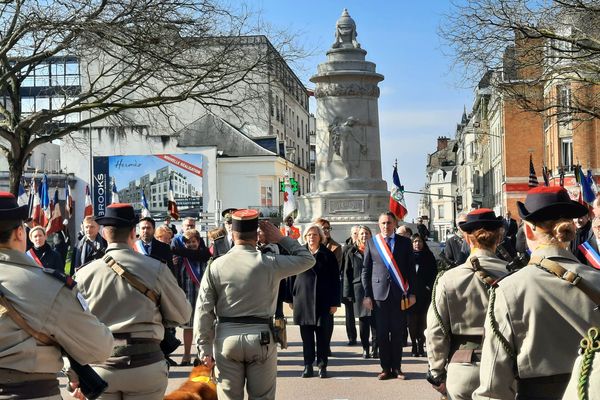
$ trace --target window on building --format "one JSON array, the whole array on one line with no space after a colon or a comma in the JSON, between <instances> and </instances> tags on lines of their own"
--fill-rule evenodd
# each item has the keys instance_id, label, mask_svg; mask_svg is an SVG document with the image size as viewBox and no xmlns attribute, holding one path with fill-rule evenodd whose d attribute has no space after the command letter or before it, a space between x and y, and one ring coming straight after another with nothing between
<instances>
[{"instance_id":1,"label":"window on building","mask_svg":"<svg viewBox=\"0 0 600 400\"><path fill-rule=\"evenodd\" d=\"M559 119L563 120L568 119L571 108L571 88L567 85L558 85L557 88L557 94L558 116Z\"/></svg>"},{"instance_id":2,"label":"window on building","mask_svg":"<svg viewBox=\"0 0 600 400\"><path fill-rule=\"evenodd\" d=\"M441 199L443 194L443 188L438 188L438 199Z\"/></svg>"},{"instance_id":3,"label":"window on building","mask_svg":"<svg viewBox=\"0 0 600 400\"><path fill-rule=\"evenodd\" d=\"M41 153L41 169L45 171L47 166L47 157L46 153Z\"/></svg>"},{"instance_id":4,"label":"window on building","mask_svg":"<svg viewBox=\"0 0 600 400\"><path fill-rule=\"evenodd\" d=\"M573 164L573 141L572 137L570 138L561 138L561 163L564 168L568 171L570 171Z\"/></svg>"},{"instance_id":5,"label":"window on building","mask_svg":"<svg viewBox=\"0 0 600 400\"><path fill-rule=\"evenodd\" d=\"M438 205L438 211L437 209L438 214L438 218L440 219L444 219L445 218L444 211L444 206L442 205Z\"/></svg>"},{"instance_id":6,"label":"window on building","mask_svg":"<svg viewBox=\"0 0 600 400\"><path fill-rule=\"evenodd\" d=\"M273 205L273 189L271 184L265 183L261 183L260 193L261 193L261 201L260 205L262 206L269 207Z\"/></svg>"}]
</instances>

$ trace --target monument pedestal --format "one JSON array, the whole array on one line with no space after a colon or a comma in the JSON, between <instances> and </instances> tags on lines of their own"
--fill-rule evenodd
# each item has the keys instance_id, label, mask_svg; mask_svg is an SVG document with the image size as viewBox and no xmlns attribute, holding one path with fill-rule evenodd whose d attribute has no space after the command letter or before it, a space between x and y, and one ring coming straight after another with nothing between
<instances>
[{"instance_id":1,"label":"monument pedestal","mask_svg":"<svg viewBox=\"0 0 600 400\"><path fill-rule=\"evenodd\" d=\"M344 240L349 236L351 225L367 225L373 228L377 223L379 213L389 210L389 195L386 182L382 179L378 112L379 83L385 78L376 72L376 64L365 60L366 52L357 41L356 25L345 9L336 24L336 40L327 54L327 61L319 65L316 74L309 79L316 84L315 95L317 101L315 151L315 191L299 198L297 223L305 225L320 217L329 220L333 228L332 235L336 241Z\"/></svg>"}]
</instances>

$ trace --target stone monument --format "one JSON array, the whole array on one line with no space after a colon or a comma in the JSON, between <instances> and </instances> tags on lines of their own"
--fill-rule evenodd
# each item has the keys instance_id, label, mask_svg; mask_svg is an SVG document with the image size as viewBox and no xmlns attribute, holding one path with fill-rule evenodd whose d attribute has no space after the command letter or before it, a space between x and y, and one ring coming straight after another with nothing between
<instances>
[{"instance_id":1,"label":"stone monument","mask_svg":"<svg viewBox=\"0 0 600 400\"><path fill-rule=\"evenodd\" d=\"M299 198L299 214L297 219L300 224L307 224L319 217L327 218L335 229L331 233L338 242L349 236L351 226L358 224L373 226L381 212L388 210L389 196L386 182L382 179L378 111L379 83L385 77L375 72L375 64L365 60L366 52L357 41L356 24L345 9L336 24L335 42L327 52L327 61L319 65L316 74L309 79L316 84L315 95L317 101L316 124L316 136L315 191Z\"/></svg>"}]
</instances>

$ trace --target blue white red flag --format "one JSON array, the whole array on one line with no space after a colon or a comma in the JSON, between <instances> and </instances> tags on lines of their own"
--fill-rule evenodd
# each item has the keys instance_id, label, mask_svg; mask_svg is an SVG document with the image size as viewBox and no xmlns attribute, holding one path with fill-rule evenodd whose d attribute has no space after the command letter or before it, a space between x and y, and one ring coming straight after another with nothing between
<instances>
[{"instance_id":1,"label":"blue white red flag","mask_svg":"<svg viewBox=\"0 0 600 400\"><path fill-rule=\"evenodd\" d=\"M44 174L40 188L40 204L42 211L40 217L40 225L44 227L47 226L51 216L49 190L47 176L48 175Z\"/></svg>"},{"instance_id":2,"label":"blue white red flag","mask_svg":"<svg viewBox=\"0 0 600 400\"><path fill-rule=\"evenodd\" d=\"M168 211L170 216L176 220L180 219L179 218L179 215L177 205L175 199L173 187L171 177L169 180L168 207Z\"/></svg>"},{"instance_id":3,"label":"blue white red flag","mask_svg":"<svg viewBox=\"0 0 600 400\"><path fill-rule=\"evenodd\" d=\"M391 191L389 203L389 209L399 220L403 220L407 213L407 209L404 197L404 187L400 183L400 182L397 170L397 165L394 165L393 174L393 186Z\"/></svg>"},{"instance_id":4,"label":"blue white red flag","mask_svg":"<svg viewBox=\"0 0 600 400\"><path fill-rule=\"evenodd\" d=\"M51 217L46 230L47 235L57 232L61 231L63 226L62 221L62 215L59 202L58 189L55 190L54 196L50 206L51 212Z\"/></svg>"},{"instance_id":5,"label":"blue white red flag","mask_svg":"<svg viewBox=\"0 0 600 400\"><path fill-rule=\"evenodd\" d=\"M73 201L69 184L67 179L65 183L65 208L66 218L70 219L73 213Z\"/></svg>"},{"instance_id":6,"label":"blue white red flag","mask_svg":"<svg viewBox=\"0 0 600 400\"><path fill-rule=\"evenodd\" d=\"M575 172L578 174L580 187L583 200L587 203L592 203L595 199L595 194L592 189L590 180L585 176L580 166L578 166L578 170Z\"/></svg>"},{"instance_id":7,"label":"blue white red flag","mask_svg":"<svg viewBox=\"0 0 600 400\"><path fill-rule=\"evenodd\" d=\"M22 206L28 204L29 198L29 197L24 187L23 181L22 178L19 184L17 200L19 206Z\"/></svg>"},{"instance_id":8,"label":"blue white red flag","mask_svg":"<svg viewBox=\"0 0 600 400\"><path fill-rule=\"evenodd\" d=\"M142 218L151 217L150 211L149 210L147 201L145 195L143 188L141 191L141 198L142 214L141 212Z\"/></svg>"}]
</instances>

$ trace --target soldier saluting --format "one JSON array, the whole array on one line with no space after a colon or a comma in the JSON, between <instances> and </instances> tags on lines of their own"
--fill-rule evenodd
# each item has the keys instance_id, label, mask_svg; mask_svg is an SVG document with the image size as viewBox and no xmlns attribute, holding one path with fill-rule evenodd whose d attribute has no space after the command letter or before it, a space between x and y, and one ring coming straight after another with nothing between
<instances>
[{"instance_id":1,"label":"soldier saluting","mask_svg":"<svg viewBox=\"0 0 600 400\"><path fill-rule=\"evenodd\" d=\"M133 208L130 204L115 203L107 207L104 216L96 218L96 222L104 226L104 231L108 244L105 256L88 264L76 273L79 287L94 314L109 327L115 338L115 346L109 359L103 364L94 366L95 371L108 383L107 398L158 400L163 398L168 382L167 364L160 346L165 327L181 325L190 320L191 307L173 275L165 263L136 252L132 248L136 239L135 227L138 221Z\"/></svg>"},{"instance_id":2,"label":"soldier saluting","mask_svg":"<svg viewBox=\"0 0 600 400\"><path fill-rule=\"evenodd\" d=\"M587 207L571 199L563 187L538 187L528 191L525 203L517 202L519 213L524 222L525 234L528 246L532 250L530 264L499 282L498 287L490 293L489 308L485 324L485 332L480 373L480 385L473 395L473 399L542 399L546 400L561 399L569 380L581 338L591 326L600 325L600 312L596 311L597 302L592 299L600 286L600 274L588 266L580 264L578 260L568 249L569 242L575 237L576 228L572 220L588 213Z\"/></svg>"},{"instance_id":3,"label":"soldier saluting","mask_svg":"<svg viewBox=\"0 0 600 400\"><path fill-rule=\"evenodd\" d=\"M231 399L243 399L245 385L250 399L274 399L276 390L277 358L276 344L270 330L271 316L275 313L278 290L281 279L298 274L312 267L316 261L311 253L292 238L282 236L279 230L268 221L261 221L260 226L267 243L278 243L289 255L263 254L256 249L257 240L258 214L256 210L241 209L232 214L232 228L235 245L229 252L215 260L205 271L199 291L194 320L194 330L200 357L206 365L213 366L215 361L218 368L217 379L218 398L222 400Z\"/></svg>"},{"instance_id":4,"label":"soldier saluting","mask_svg":"<svg viewBox=\"0 0 600 400\"><path fill-rule=\"evenodd\" d=\"M102 362L109 356L113 346L112 333L91 313L72 280L59 272L51 269L43 269L25 254L26 236L23 220L27 219L28 205L18 207L15 195L0 191L0 288L1 292L0 313L0 394L1 398L61 399L57 374L63 366L60 346L80 364Z\"/></svg>"}]
</instances>

